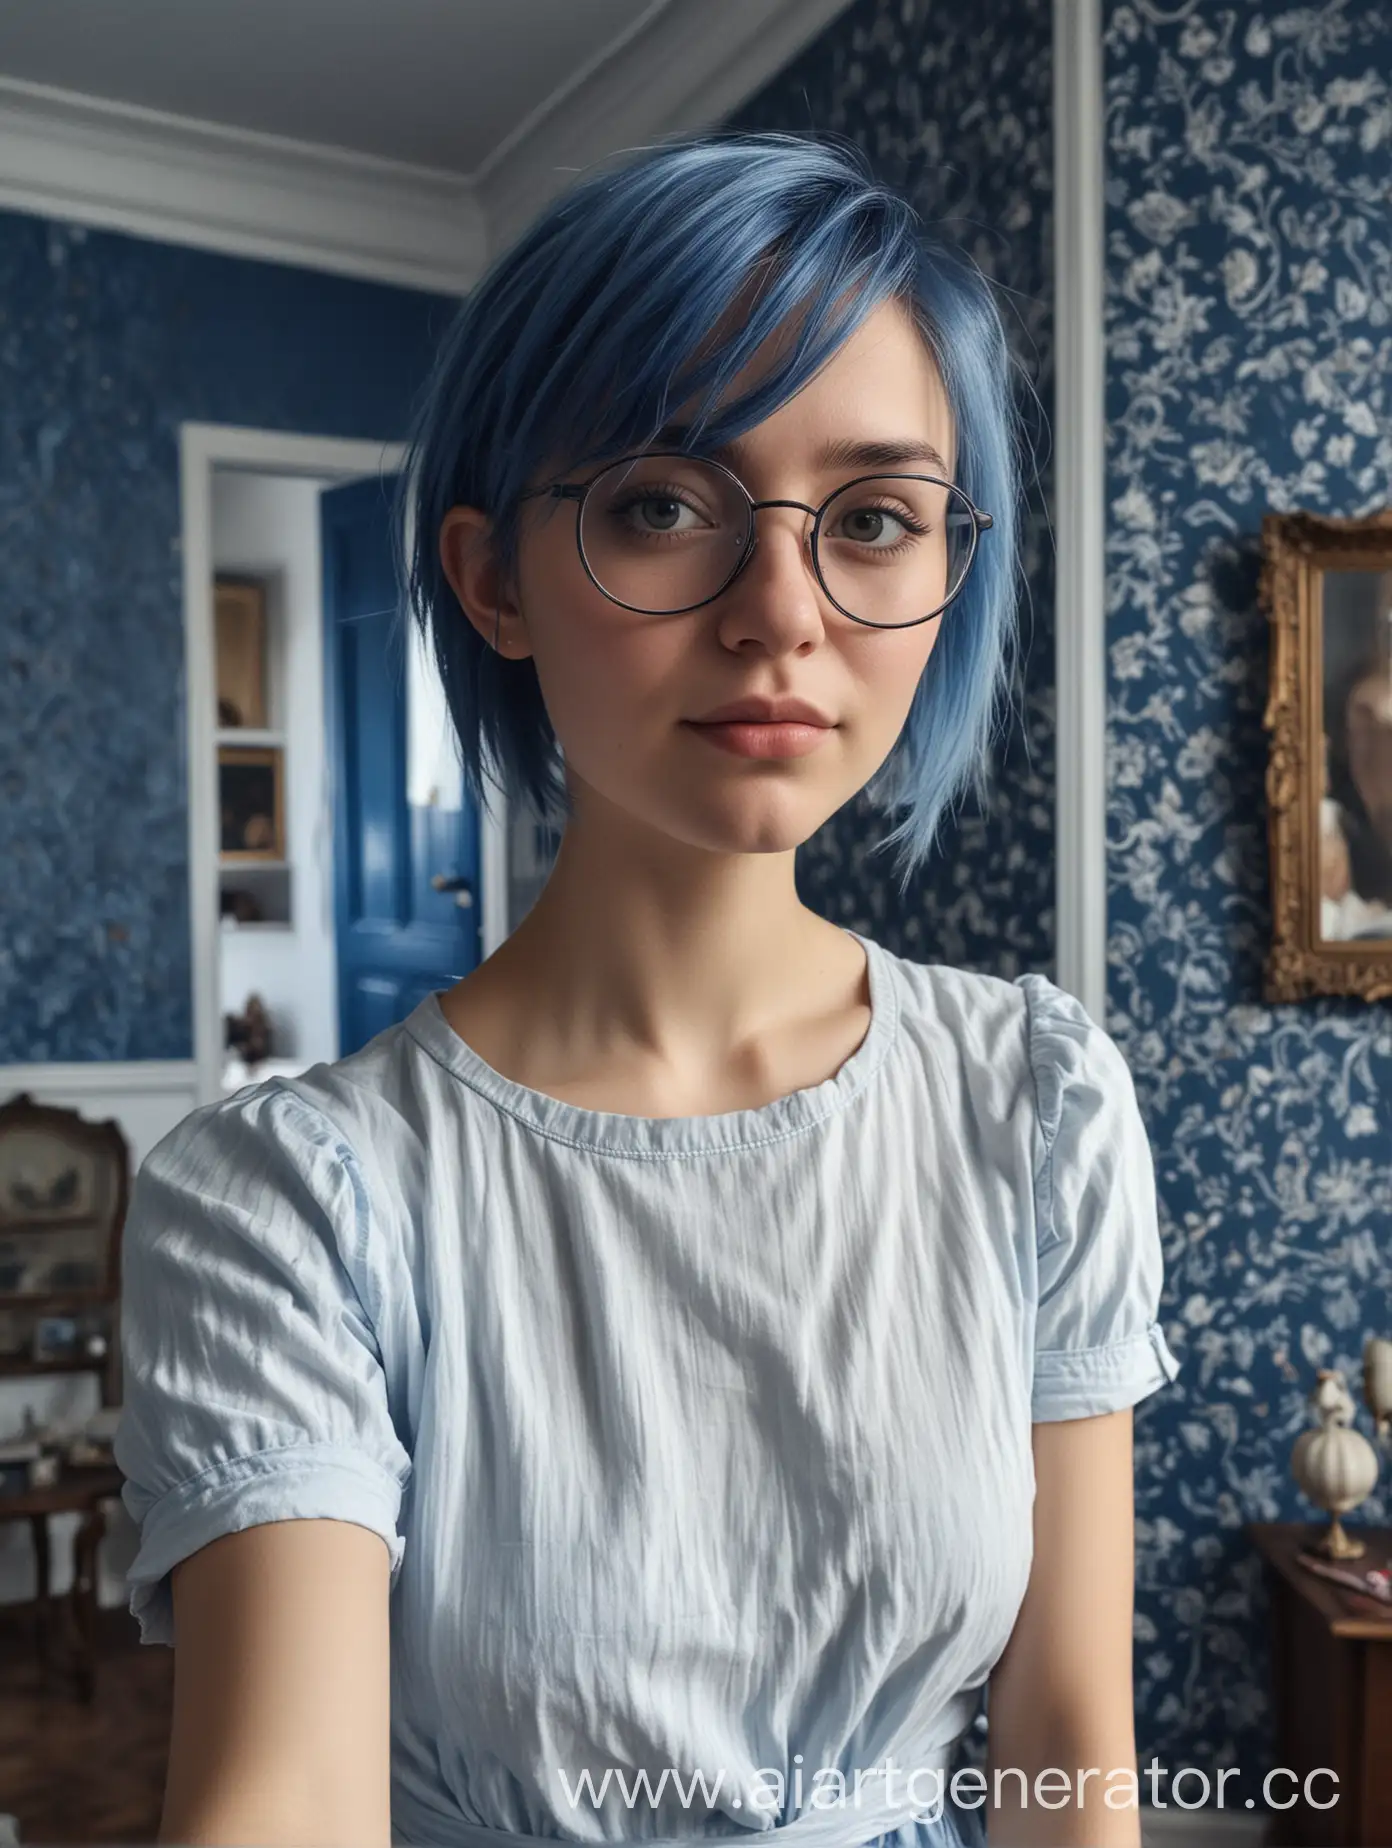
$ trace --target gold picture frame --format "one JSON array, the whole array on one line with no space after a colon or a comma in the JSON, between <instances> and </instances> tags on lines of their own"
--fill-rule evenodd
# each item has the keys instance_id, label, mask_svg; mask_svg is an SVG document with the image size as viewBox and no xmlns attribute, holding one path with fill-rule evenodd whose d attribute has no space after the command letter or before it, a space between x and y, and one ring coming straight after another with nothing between
<instances>
[{"instance_id":1,"label":"gold picture frame","mask_svg":"<svg viewBox=\"0 0 1392 1848\"><path fill-rule=\"evenodd\" d=\"M219 578L214 585L217 722L218 728L266 729L268 723L266 690L267 634L265 587L257 583Z\"/></svg>"},{"instance_id":2,"label":"gold picture frame","mask_svg":"<svg viewBox=\"0 0 1392 1848\"><path fill-rule=\"evenodd\" d=\"M1271 667L1265 726L1270 738L1266 781L1271 865L1272 941L1265 968L1265 998L1280 1003L1320 995L1357 996L1372 1002L1392 996L1392 508L1358 519L1297 512L1264 516L1260 597L1270 624Z\"/></svg>"},{"instance_id":3,"label":"gold picture frame","mask_svg":"<svg viewBox=\"0 0 1392 1848\"><path fill-rule=\"evenodd\" d=\"M219 852L222 863L283 862L285 857L283 752L280 747L254 747L223 745L218 750L220 830Z\"/></svg>"}]
</instances>

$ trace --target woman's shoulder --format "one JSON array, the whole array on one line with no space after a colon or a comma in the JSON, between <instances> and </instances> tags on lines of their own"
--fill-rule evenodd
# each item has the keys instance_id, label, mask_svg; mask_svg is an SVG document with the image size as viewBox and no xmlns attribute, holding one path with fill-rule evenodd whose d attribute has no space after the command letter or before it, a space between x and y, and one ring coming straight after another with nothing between
<instances>
[{"instance_id":1,"label":"woman's shoulder","mask_svg":"<svg viewBox=\"0 0 1392 1848\"><path fill-rule=\"evenodd\" d=\"M894 970L900 1016L911 1042L939 1068L954 1063L967 1079L987 1083L998 1094L1005 1089L1026 1088L1033 1096L1046 1138L1056 1133L1068 1098L1080 1088L1130 1086L1130 1075L1117 1045L1077 998L1043 972L1033 970L1007 977L908 958L879 946Z\"/></svg>"},{"instance_id":2,"label":"woman's shoulder","mask_svg":"<svg viewBox=\"0 0 1392 1848\"><path fill-rule=\"evenodd\" d=\"M429 1191L449 1186L448 1159L458 1139L432 1133L419 1052L403 1022L396 1022L349 1056L254 1080L189 1112L148 1151L136 1173L123 1243L132 1276L166 1276L185 1295L203 1280L238 1276L282 1264L308 1279L315 1262L325 1265L324 1276L363 1309L376 1340L398 1352L408 1345L422 1257L423 1204Z\"/></svg>"},{"instance_id":3,"label":"woman's shoulder","mask_svg":"<svg viewBox=\"0 0 1392 1848\"><path fill-rule=\"evenodd\" d=\"M274 1189L341 1221L358 1221L372 1204L405 1200L411 1176L426 1172L424 1153L442 1088L423 1080L433 1063L416 1039L409 1016L386 1027L359 1049L333 1060L311 1063L296 1071L256 1077L187 1113L154 1144L140 1165L139 1179L146 1199L158 1188L257 1197L265 1204ZM447 1136L431 1152L432 1163L452 1144Z\"/></svg>"},{"instance_id":4,"label":"woman's shoulder","mask_svg":"<svg viewBox=\"0 0 1392 1848\"><path fill-rule=\"evenodd\" d=\"M1057 1057L1064 1042L1093 1024L1078 1000L1041 971L1031 970L1009 977L937 962L920 961L879 945L875 946L894 971L901 1015L911 1024L956 1032L970 1048L1001 1050L1000 1041L1014 1037L1021 1050Z\"/></svg>"},{"instance_id":5,"label":"woman's shoulder","mask_svg":"<svg viewBox=\"0 0 1392 1848\"><path fill-rule=\"evenodd\" d=\"M353 1151L418 1141L428 1133L430 1117L447 1101L456 1116L468 1090L449 1081L432 1049L432 1027L439 1019L434 995L428 995L400 1018L388 1024L360 1047L335 1059L314 1062L291 1074L254 1081L221 1102L222 1109L257 1113L271 1093L280 1092L287 1100L276 1107L304 1128L316 1120L337 1130Z\"/></svg>"}]
</instances>

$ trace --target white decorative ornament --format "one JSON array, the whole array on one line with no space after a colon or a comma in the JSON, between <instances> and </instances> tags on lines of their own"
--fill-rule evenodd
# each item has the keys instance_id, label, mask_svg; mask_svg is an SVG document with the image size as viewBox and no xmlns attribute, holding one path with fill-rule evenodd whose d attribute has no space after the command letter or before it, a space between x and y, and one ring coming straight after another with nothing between
<instances>
[{"instance_id":1,"label":"white decorative ornament","mask_svg":"<svg viewBox=\"0 0 1392 1848\"><path fill-rule=\"evenodd\" d=\"M1319 1427L1302 1433L1293 1449L1290 1467L1304 1496L1331 1516L1330 1526L1313 1549L1334 1559L1358 1558L1365 1552L1364 1543L1346 1535L1339 1518L1359 1505L1372 1490L1378 1475L1378 1457L1371 1443L1351 1427L1356 1409L1339 1370L1321 1369L1309 1399L1320 1417Z\"/></svg>"}]
</instances>

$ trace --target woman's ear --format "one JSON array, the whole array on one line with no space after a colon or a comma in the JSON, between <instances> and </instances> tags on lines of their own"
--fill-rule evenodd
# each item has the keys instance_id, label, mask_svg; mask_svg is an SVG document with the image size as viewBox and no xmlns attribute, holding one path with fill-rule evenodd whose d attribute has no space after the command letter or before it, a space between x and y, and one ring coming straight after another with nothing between
<instances>
[{"instance_id":1,"label":"woman's ear","mask_svg":"<svg viewBox=\"0 0 1392 1848\"><path fill-rule=\"evenodd\" d=\"M488 645L509 659L523 659L532 653L525 625L511 585L501 568L495 546L492 521L478 509L460 506L450 509L441 523L438 543L442 569L466 617Z\"/></svg>"}]
</instances>

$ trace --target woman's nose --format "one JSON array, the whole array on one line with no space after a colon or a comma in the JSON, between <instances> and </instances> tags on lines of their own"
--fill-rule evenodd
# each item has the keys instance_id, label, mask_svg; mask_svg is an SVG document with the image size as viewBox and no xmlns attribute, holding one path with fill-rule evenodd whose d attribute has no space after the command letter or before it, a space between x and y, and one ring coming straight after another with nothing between
<instances>
[{"instance_id":1,"label":"woman's nose","mask_svg":"<svg viewBox=\"0 0 1392 1848\"><path fill-rule=\"evenodd\" d=\"M827 620L822 593L815 577L810 540L811 518L800 510L780 508L757 510L754 543L743 567L722 598L721 633L729 646L747 639L757 639L772 650L785 651L821 638Z\"/></svg>"}]
</instances>

